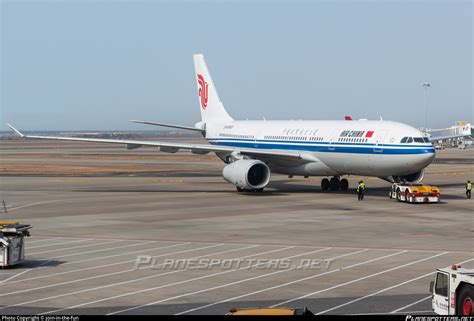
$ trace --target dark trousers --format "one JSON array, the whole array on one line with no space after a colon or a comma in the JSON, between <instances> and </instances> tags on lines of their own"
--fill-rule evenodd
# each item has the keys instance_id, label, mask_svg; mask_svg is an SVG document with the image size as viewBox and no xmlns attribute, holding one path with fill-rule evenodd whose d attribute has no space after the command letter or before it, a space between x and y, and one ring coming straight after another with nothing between
<instances>
[{"instance_id":1,"label":"dark trousers","mask_svg":"<svg viewBox=\"0 0 474 321\"><path fill-rule=\"evenodd\" d=\"M364 199L364 191L362 190L360 191L358 191L358 200L360 201Z\"/></svg>"},{"instance_id":2,"label":"dark trousers","mask_svg":"<svg viewBox=\"0 0 474 321\"><path fill-rule=\"evenodd\" d=\"M468 199L471 199L471 190L466 190L466 195Z\"/></svg>"}]
</instances>

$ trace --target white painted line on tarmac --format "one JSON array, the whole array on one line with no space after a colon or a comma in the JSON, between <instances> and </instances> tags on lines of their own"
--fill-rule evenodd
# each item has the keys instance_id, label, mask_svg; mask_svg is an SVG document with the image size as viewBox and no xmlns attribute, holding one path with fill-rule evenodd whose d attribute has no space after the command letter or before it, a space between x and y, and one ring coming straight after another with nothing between
<instances>
[{"instance_id":1,"label":"white painted line on tarmac","mask_svg":"<svg viewBox=\"0 0 474 321\"><path fill-rule=\"evenodd\" d=\"M74 295L80 293L92 291L104 288L112 287L114 286L133 282L156 277L166 274L169 274L170 272L136 279L135 279L102 286L80 290L75 292L57 295L55 296L38 299L9 306L9 307L13 307L32 303L42 301L53 299L70 295ZM222 254L246 249L249 248L256 247L259 245L252 245L246 248L243 248L228 250L215 253L207 254L194 257L185 260L195 259L203 257ZM44 312L41 314L55 313L53 312L65 310L70 308L64 308L59 310ZM0 307L0 311L1 310L8 307ZM223 244L218 244L213 247L220 246ZM122 272L117 272L112 274L124 273ZM86 305L90 303L85 303L80 305ZM160 264L156 266L161 266L164 264ZM130 270L124 271L125 272L132 271ZM184 252L190 252L189 251L182 251ZM177 272L176 270L172 273ZM160 256L165 256L164 254ZM158 255L154 257L159 257ZM105 301L106 299L102 299Z\"/></svg>"},{"instance_id":2,"label":"white painted line on tarmac","mask_svg":"<svg viewBox=\"0 0 474 321\"><path fill-rule=\"evenodd\" d=\"M32 246L33 247L28 246L28 248L29 250L39 248L49 247L61 245L73 243L84 242L90 241L94 241L94 239L86 240L80 239L78 240L68 241L60 243L55 243L46 245Z\"/></svg>"},{"instance_id":3,"label":"white painted line on tarmac","mask_svg":"<svg viewBox=\"0 0 474 321\"><path fill-rule=\"evenodd\" d=\"M51 201L46 201L34 203L20 206L9 208L8 211L13 211L19 209L30 207L37 205L45 204L49 203L58 202L62 200L49 200Z\"/></svg>"},{"instance_id":4,"label":"white painted line on tarmac","mask_svg":"<svg viewBox=\"0 0 474 321\"><path fill-rule=\"evenodd\" d=\"M24 271L14 275L2 281L0 281L0 284L2 284L17 277L30 271L32 270L30 269L26 269L28 270L24 270Z\"/></svg>"},{"instance_id":5,"label":"white painted line on tarmac","mask_svg":"<svg viewBox=\"0 0 474 321\"><path fill-rule=\"evenodd\" d=\"M144 245L154 243L156 243L156 241L149 241L151 242L140 243L128 244L128 245L112 247L108 248L95 250L82 252L68 254L66 255L62 255L54 257L49 258L47 259L52 259L68 257L94 253L100 252L107 251L124 248L128 247ZM102 258L104 257L99 257Z\"/></svg>"},{"instance_id":6,"label":"white painted line on tarmac","mask_svg":"<svg viewBox=\"0 0 474 321\"><path fill-rule=\"evenodd\" d=\"M347 302L329 309L316 313L317 314L322 314L335 310L339 308L365 299L379 294L407 284L429 276L434 274L436 272L432 271L430 272L425 274L411 279L380 290L376 292L367 295ZM459 263L457 264L462 264L472 260L474 259L470 259L470 260ZM413 262L413 264L420 262L424 260L418 260L420 261ZM430 258L423 259L426 260L430 259L433 257L428 257Z\"/></svg>"},{"instance_id":7,"label":"white painted line on tarmac","mask_svg":"<svg viewBox=\"0 0 474 321\"><path fill-rule=\"evenodd\" d=\"M142 252L159 250L162 249L191 244L189 241L188 243L184 243L176 244L171 245L136 251L127 252L113 255L97 257L97 258L86 259L82 260L63 263L62 266L69 264L74 264L103 259L131 254L134 254ZM77 272L104 267L103 265L101 266L91 267L78 269L45 275L23 279L11 282L4 284L5 285L38 279L65 274ZM116 265L135 261L134 259L129 261L119 262L105 265L106 266ZM62 258L64 256L59 256L48 259L50 260L58 258ZM138 243L134 245L139 245Z\"/></svg>"},{"instance_id":8,"label":"white painted line on tarmac","mask_svg":"<svg viewBox=\"0 0 474 321\"><path fill-rule=\"evenodd\" d=\"M113 243L118 241L113 240L112 241L108 241L99 243L95 243L84 245L71 247L67 248L63 248L54 250L43 251L31 253L28 255L35 255L45 253L55 252L64 251L68 251L74 249L88 247L101 245Z\"/></svg>"},{"instance_id":9,"label":"white painted line on tarmac","mask_svg":"<svg viewBox=\"0 0 474 321\"><path fill-rule=\"evenodd\" d=\"M432 297L431 295L422 299L409 304L402 307L398 309L391 311L390 314L398 313L399 312L405 309L410 307L427 300L431 298Z\"/></svg>"},{"instance_id":10,"label":"white painted line on tarmac","mask_svg":"<svg viewBox=\"0 0 474 321\"><path fill-rule=\"evenodd\" d=\"M43 289L62 285L80 282L109 276L119 274L135 271L137 269L129 269L127 270L121 271L103 274L85 278L62 282L54 284L49 284L45 286L35 287L37 288L32 288L5 293L0 293L0 297L19 293L30 292ZM188 252L194 251L216 247L226 245L224 244L215 244L213 245L199 248L188 250L160 255L158 256L154 256L154 258L170 255ZM149 266L142 269L152 268L154 266ZM3 307L0 307L0 310L9 307L7 306ZM137 260L132 260L133 263Z\"/></svg>"},{"instance_id":11,"label":"white painted line on tarmac","mask_svg":"<svg viewBox=\"0 0 474 321\"><path fill-rule=\"evenodd\" d=\"M212 303L202 306L187 310L176 314L177 315L185 314L188 313L206 308L219 304L227 302L232 301L248 296L259 293L264 292L270 289L271 288L267 288L265 289L264 289L245 294L234 297L220 301ZM333 260L339 258L364 252L368 251L368 249L362 249L364 250L360 250L329 258L331 260ZM296 267L296 268L300 268L308 265L306 264ZM283 272L284 270L280 271L276 271L279 272ZM278 274L275 272L273 272L273 274ZM293 268L289 270L291 270L296 269L294 268Z\"/></svg>"},{"instance_id":12,"label":"white painted line on tarmac","mask_svg":"<svg viewBox=\"0 0 474 321\"><path fill-rule=\"evenodd\" d=\"M425 261L425 260L433 258L447 254L448 252L443 252L432 256L428 258L423 259L413 262L405 264L389 269L382 271L363 277L350 281L339 284L328 288L312 292L296 298L288 300L273 305L270 307L275 307L295 301L317 294L331 290L344 286L357 282L370 278L395 270L414 264L417 262Z\"/></svg>"},{"instance_id":13,"label":"white painted line on tarmac","mask_svg":"<svg viewBox=\"0 0 474 321\"><path fill-rule=\"evenodd\" d=\"M260 278L275 274L284 272L289 270L282 270L261 275L246 279L237 281L231 283L220 285L213 287L193 292L191 292L164 299L133 307L109 313L106 315L112 315L121 313L142 308L160 303L165 302L200 293L214 290L249 281ZM281 259L282 261L287 259L310 254L318 251L311 251L313 252L305 253L298 255L292 256ZM215 274L222 274L232 272L237 270L228 271L217 273ZM319 252L331 249L332 248L327 248L320 250ZM146 291L153 290L162 287L152 288ZM247 269L252 266L248 266L240 269ZM178 284L188 282L186 281L176 283ZM256 264L255 266L262 265L260 264ZM199 277L198 280L204 277ZM174 283L170 285L175 285Z\"/></svg>"},{"instance_id":14,"label":"white painted line on tarmac","mask_svg":"<svg viewBox=\"0 0 474 321\"><path fill-rule=\"evenodd\" d=\"M423 311L411 311L403 312L403 314L424 314L433 313L433 311L431 310L427 310Z\"/></svg>"},{"instance_id":15,"label":"white painted line on tarmac","mask_svg":"<svg viewBox=\"0 0 474 321\"><path fill-rule=\"evenodd\" d=\"M153 302L147 304L113 312L106 315L112 315L122 313L124 312L141 308L159 303L169 301L174 299L192 295L216 289L222 288L236 284L263 277L279 272L288 271L286 270L282 270L273 272L258 276L218 286L180 295L173 297L168 298ZM273 261L277 260L271 260L266 263L262 263L251 265L241 268L217 273L207 276L203 277L199 277L189 280L187 280L163 286L159 286L154 288L146 289L143 291L150 291L165 287L172 286L179 284L185 283L213 276L234 272L252 267L263 265L267 265ZM332 248L324 248L319 250L308 252L301 254L283 258L278 260L285 260L297 257L319 252L331 249Z\"/></svg>"},{"instance_id":16,"label":"white painted line on tarmac","mask_svg":"<svg viewBox=\"0 0 474 321\"><path fill-rule=\"evenodd\" d=\"M30 237L26 239L26 243L32 243L37 244L37 243L49 241L63 239L63 237L58 237L42 239L36 240L36 237Z\"/></svg>"},{"instance_id":17,"label":"white painted line on tarmac","mask_svg":"<svg viewBox=\"0 0 474 321\"><path fill-rule=\"evenodd\" d=\"M414 302L397 309L390 312L391 314L400 312L401 311L405 309L415 305L424 301L432 297L431 295L425 298ZM470 259L462 262L458 263L456 264L459 265L472 261L474 261L474 259ZM436 272L434 271L433 271L421 277L425 277L431 275L432 275ZM420 276L419 278L421 278ZM403 313L405 313L404 311Z\"/></svg>"},{"instance_id":18,"label":"white painted line on tarmac","mask_svg":"<svg viewBox=\"0 0 474 321\"><path fill-rule=\"evenodd\" d=\"M242 268L230 270L225 271L199 277L178 282L159 286L127 293L94 301L88 302L73 306L63 309L52 311L45 312L44 314L54 313L65 310L79 307L96 303L110 300L118 298L132 295L144 292L152 291L160 288L164 288L203 279L222 274L234 272L254 266L262 265L262 263L259 264L251 265ZM290 247L282 248L254 254L232 259L233 260L238 260L270 253L280 251L286 250L296 247L291 245ZM144 278L152 278L160 276L178 273L182 271L192 270L198 268L191 268L189 269L177 270L163 273L158 275L146 277ZM297 255L294 257L305 255L316 252L321 252L330 248L325 248L323 249L317 250ZM269 263L263 263L264 265Z\"/></svg>"},{"instance_id":19,"label":"white painted line on tarmac","mask_svg":"<svg viewBox=\"0 0 474 321\"><path fill-rule=\"evenodd\" d=\"M346 314L349 315L353 316L370 315L391 315L390 313L378 312L372 312L370 313L362 313ZM404 314L402 315L409 314L424 314L433 313L433 311L412 311L408 312L398 312L393 314Z\"/></svg>"}]
</instances>

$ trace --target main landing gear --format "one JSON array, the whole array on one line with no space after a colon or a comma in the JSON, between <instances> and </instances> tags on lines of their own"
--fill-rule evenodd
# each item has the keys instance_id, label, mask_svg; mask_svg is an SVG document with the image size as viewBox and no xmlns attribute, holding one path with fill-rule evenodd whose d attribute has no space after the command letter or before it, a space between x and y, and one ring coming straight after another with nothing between
<instances>
[{"instance_id":1,"label":"main landing gear","mask_svg":"<svg viewBox=\"0 0 474 321\"><path fill-rule=\"evenodd\" d=\"M330 179L330 180L326 178L322 179L321 184L321 185L322 190L326 190L337 191L335 190L347 191L349 188L349 184L347 179L339 179L339 177L334 177Z\"/></svg>"}]
</instances>

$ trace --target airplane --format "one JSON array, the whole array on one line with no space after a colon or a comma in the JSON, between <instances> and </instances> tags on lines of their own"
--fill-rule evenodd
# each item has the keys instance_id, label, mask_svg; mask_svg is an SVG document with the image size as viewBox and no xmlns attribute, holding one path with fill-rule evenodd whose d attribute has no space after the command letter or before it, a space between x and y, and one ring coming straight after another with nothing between
<instances>
[{"instance_id":1,"label":"airplane","mask_svg":"<svg viewBox=\"0 0 474 321\"><path fill-rule=\"evenodd\" d=\"M261 192L269 184L272 172L290 176L322 176L321 185L322 190L349 190L349 181L342 176L355 175L377 177L390 182L420 182L424 176L424 169L435 159L435 149L427 136L417 129L399 122L378 120L353 120L349 115L343 120L235 120L228 114L221 101L202 54L194 54L194 60L197 94L202 119L192 127L157 122L130 120L137 123L175 128L200 132L210 144L192 144L169 142L113 139L106 139L25 135L10 124L6 124L18 135L24 138L75 141L107 143L126 145L127 150L146 146L157 147L161 152L175 153L181 150L188 150L195 154L201 155L213 152L225 163L222 174L224 179L235 186L238 192Z\"/></svg>"}]
</instances>

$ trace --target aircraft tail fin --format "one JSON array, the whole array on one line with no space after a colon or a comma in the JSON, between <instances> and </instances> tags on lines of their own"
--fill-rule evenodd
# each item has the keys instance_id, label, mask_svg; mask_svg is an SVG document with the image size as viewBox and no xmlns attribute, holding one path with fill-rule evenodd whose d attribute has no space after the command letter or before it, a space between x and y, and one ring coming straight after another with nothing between
<instances>
[{"instance_id":1,"label":"aircraft tail fin","mask_svg":"<svg viewBox=\"0 0 474 321\"><path fill-rule=\"evenodd\" d=\"M203 122L228 122L233 120L225 109L221 101L218 94L202 54L193 55L195 70L198 92L198 96L201 112L201 117Z\"/></svg>"}]
</instances>

